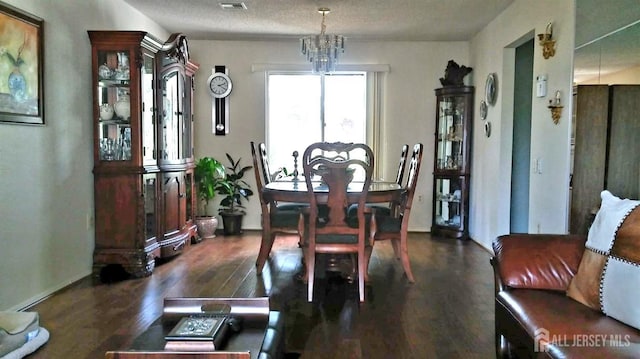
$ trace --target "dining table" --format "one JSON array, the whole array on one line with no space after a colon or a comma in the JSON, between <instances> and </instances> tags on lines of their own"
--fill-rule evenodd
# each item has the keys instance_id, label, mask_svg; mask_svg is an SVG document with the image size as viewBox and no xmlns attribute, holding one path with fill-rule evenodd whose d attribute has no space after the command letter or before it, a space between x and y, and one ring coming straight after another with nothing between
<instances>
[{"instance_id":1,"label":"dining table","mask_svg":"<svg viewBox=\"0 0 640 359\"><path fill-rule=\"evenodd\" d=\"M287 177L270 182L263 187L262 194L266 202L309 203L309 195L307 189L307 184L304 177L299 176L297 177ZM366 203L398 203L406 189L395 182L379 180L372 180L367 195ZM344 277L350 280L354 277L354 268L350 268L351 261L336 260L335 256L326 263L328 270L337 271L343 273ZM347 190L347 201L354 204L358 202L358 198L362 195L363 181L354 180L349 183ZM317 203L322 204L327 202L328 196L328 186L319 179L312 181L313 190L316 196ZM303 265L302 272L297 274L296 279L301 280L305 277ZM268 257L269 253L264 254ZM262 258L263 261L268 258Z\"/></svg>"},{"instance_id":2,"label":"dining table","mask_svg":"<svg viewBox=\"0 0 640 359\"><path fill-rule=\"evenodd\" d=\"M266 201L302 203L308 203L308 194L306 180L302 177L285 177L285 178L273 181L265 185L262 193ZM379 180L372 180L367 196L366 203L376 203L395 202L400 199L405 189L395 182ZM348 201L351 203L357 203L360 195L361 195L364 182L356 180L350 182L347 189L348 195ZM318 203L326 203L328 195L328 186L319 179L312 181L313 188Z\"/></svg>"}]
</instances>

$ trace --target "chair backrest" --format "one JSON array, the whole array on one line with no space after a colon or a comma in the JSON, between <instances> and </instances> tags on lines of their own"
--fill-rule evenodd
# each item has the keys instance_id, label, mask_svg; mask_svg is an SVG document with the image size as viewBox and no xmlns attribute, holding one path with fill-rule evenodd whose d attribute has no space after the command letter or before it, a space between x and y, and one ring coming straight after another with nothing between
<instances>
[{"instance_id":1,"label":"chair backrest","mask_svg":"<svg viewBox=\"0 0 640 359\"><path fill-rule=\"evenodd\" d=\"M396 178L396 183L402 186L403 183L402 183L404 175L405 170L405 166L408 154L409 146L406 144L404 144L401 149L401 153L399 163L399 165Z\"/></svg>"},{"instance_id":2,"label":"chair backrest","mask_svg":"<svg viewBox=\"0 0 640 359\"><path fill-rule=\"evenodd\" d=\"M270 172L268 157L265 143L260 143L258 149L261 163L262 173L264 180L264 184L267 184L271 182L271 170Z\"/></svg>"},{"instance_id":3,"label":"chair backrest","mask_svg":"<svg viewBox=\"0 0 640 359\"><path fill-rule=\"evenodd\" d=\"M400 213L403 214L403 222L408 221L408 216L411 208L421 164L422 157L423 151L423 144L418 143L414 145L409 165L409 169L405 195L403 197L402 201L400 205Z\"/></svg>"},{"instance_id":4,"label":"chair backrest","mask_svg":"<svg viewBox=\"0 0 640 359\"><path fill-rule=\"evenodd\" d=\"M264 173L263 167L259 165L259 161L256 146L252 140L250 143L254 171L256 182L256 186L259 199L262 207L266 206L266 203L262 194L264 185L263 180L262 182L263 176L263 171Z\"/></svg>"},{"instance_id":5,"label":"chair backrest","mask_svg":"<svg viewBox=\"0 0 640 359\"><path fill-rule=\"evenodd\" d=\"M361 228L364 224L364 211L366 199L371 182L374 162L373 152L366 144L343 143L339 142L331 143L322 143L311 144L304 152L302 161L306 184L308 189L310 208L310 232L314 233L316 226L322 227L322 232L328 233L335 229L337 234L349 227L347 220L347 211L350 204L358 203L358 218ZM313 188L314 183L317 187L317 182L311 182L315 178L321 178L323 186L328 186L326 205L328 210L323 218L319 218L317 198ZM348 198L348 188L358 170L364 174L362 181L362 190L356 200ZM327 154L326 157L317 152Z\"/></svg>"}]
</instances>

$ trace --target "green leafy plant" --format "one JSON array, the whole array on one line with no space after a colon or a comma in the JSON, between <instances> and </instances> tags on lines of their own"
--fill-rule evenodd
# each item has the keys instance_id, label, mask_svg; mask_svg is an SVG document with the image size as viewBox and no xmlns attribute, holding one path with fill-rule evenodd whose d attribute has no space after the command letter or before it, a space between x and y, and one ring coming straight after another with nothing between
<instances>
[{"instance_id":1,"label":"green leafy plant","mask_svg":"<svg viewBox=\"0 0 640 359\"><path fill-rule=\"evenodd\" d=\"M225 196L220 203L221 207L219 211L220 214L230 213L231 214L244 214L244 207L242 201L243 199L248 201L249 197L253 195L253 191L251 190L250 186L243 178L246 172L254 167L252 166L240 167L241 157L236 162L227 152L226 156L230 164L226 169L226 175L223 180L220 181L217 187L217 193Z\"/></svg>"},{"instance_id":2,"label":"green leafy plant","mask_svg":"<svg viewBox=\"0 0 640 359\"><path fill-rule=\"evenodd\" d=\"M277 180L280 179L282 179L288 177L293 177L294 175L294 173L293 172L289 172L286 167L281 167L273 174L273 178Z\"/></svg>"},{"instance_id":3,"label":"green leafy plant","mask_svg":"<svg viewBox=\"0 0 640 359\"><path fill-rule=\"evenodd\" d=\"M194 175L197 187L197 191L199 202L202 207L198 212L206 215L207 208L210 201L214 199L220 184L225 178L225 166L217 160L211 157L201 157L196 163L194 171Z\"/></svg>"}]
</instances>

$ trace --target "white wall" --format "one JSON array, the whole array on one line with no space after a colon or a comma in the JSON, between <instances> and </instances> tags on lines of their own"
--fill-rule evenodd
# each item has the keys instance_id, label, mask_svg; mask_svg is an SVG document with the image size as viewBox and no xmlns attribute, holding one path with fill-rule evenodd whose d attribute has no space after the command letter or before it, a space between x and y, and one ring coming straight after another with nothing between
<instances>
[{"instance_id":1,"label":"white wall","mask_svg":"<svg viewBox=\"0 0 640 359\"><path fill-rule=\"evenodd\" d=\"M546 99L532 97L531 162L539 158L544 166L541 174L531 174L530 185L529 233L567 233L569 175L572 65L574 42L574 0L543 0L539 1L517 0L471 40L471 61L474 68L478 96L484 95L483 80L489 73L496 72L499 80L497 103L490 109L486 120L491 122L493 131L490 138L485 137L480 127L482 121L475 121L471 189L470 230L472 238L488 249L496 236L509 233L511 156L513 120L513 68L514 48L535 35L543 32L549 22L553 22L553 36L557 40L555 56L545 60L536 37L534 55L534 76L547 73L549 95L561 90L565 108L557 125L552 122ZM479 119L479 97L476 101L475 117Z\"/></svg>"},{"instance_id":2,"label":"white wall","mask_svg":"<svg viewBox=\"0 0 640 359\"><path fill-rule=\"evenodd\" d=\"M432 198L432 178L435 120L435 98L434 89L440 87L439 78L443 76L448 60L453 59L460 64L469 65L468 42L347 42L343 64L388 64L391 71L384 76L385 82L382 127L382 159L376 159L376 164L384 165L385 177L394 181L400 146L404 143L412 145L420 141L426 146L416 196L422 196L422 201L415 200L411 218L410 229L416 231L429 231L431 226ZM229 152L234 158L242 157L244 165L251 165L249 141L261 142L265 140L265 72L251 72L252 64L305 64L305 59L299 52L298 40L294 39L287 41L258 42L254 41L190 41L190 51L194 59L201 64L196 81L195 110L195 157L212 156L226 163L225 153ZM230 134L226 136L214 136L211 130L211 98L207 91L206 81L214 65L226 65L233 83L233 90L230 96ZM249 229L260 229L260 213L259 200L255 196L251 198L243 227ZM252 174L246 178L255 190L255 180ZM291 136L296 136L293 128Z\"/></svg>"},{"instance_id":3,"label":"white wall","mask_svg":"<svg viewBox=\"0 0 640 359\"><path fill-rule=\"evenodd\" d=\"M91 49L86 30L116 29L147 30L160 38L169 36L163 29L120 0L67 0L63 2L34 0L3 0L8 3L44 19L45 126L32 126L0 124L0 273L0 310L17 309L91 273L94 235L91 219L93 215L91 59Z\"/></svg>"}]
</instances>

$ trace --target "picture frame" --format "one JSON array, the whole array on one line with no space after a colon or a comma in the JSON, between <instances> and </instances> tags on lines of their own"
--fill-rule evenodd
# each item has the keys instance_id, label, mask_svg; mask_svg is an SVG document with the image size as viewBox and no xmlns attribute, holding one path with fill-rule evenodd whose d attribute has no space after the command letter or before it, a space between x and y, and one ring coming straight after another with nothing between
<instances>
[{"instance_id":1,"label":"picture frame","mask_svg":"<svg viewBox=\"0 0 640 359\"><path fill-rule=\"evenodd\" d=\"M44 125L44 58L43 19L0 1L0 123L40 125Z\"/></svg>"}]
</instances>

